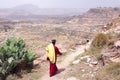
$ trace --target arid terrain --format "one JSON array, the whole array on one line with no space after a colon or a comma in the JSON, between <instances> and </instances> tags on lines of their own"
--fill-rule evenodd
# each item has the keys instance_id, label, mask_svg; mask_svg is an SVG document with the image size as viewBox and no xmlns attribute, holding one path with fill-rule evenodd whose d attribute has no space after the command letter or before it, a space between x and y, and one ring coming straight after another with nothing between
<instances>
[{"instance_id":1,"label":"arid terrain","mask_svg":"<svg viewBox=\"0 0 120 80\"><path fill-rule=\"evenodd\" d=\"M82 14L81 13L73 16L62 16L56 17L58 16L42 17L36 18L35 15L29 18L30 15L26 17L22 14L22 19L18 17L19 18L7 19L3 19L8 16L8 14L4 15L5 17L1 17L0 22L0 46L3 44L8 37L23 38L26 44L26 47L30 48L35 51L35 52L38 56L38 57L35 61L35 67L31 73L23 73L21 78L14 76L9 76L7 80L84 80L101 80L100 78L96 78L97 74L105 68L103 67L105 67L111 63L106 58L105 60L105 66L103 66L102 63L96 60L93 55L89 54L89 47L91 47L91 43L97 33L103 33L108 34L113 39L109 39L114 43L120 40L120 8L93 8ZM49 77L48 70L49 72L48 62L46 61L45 48L50 42L52 38L57 40L57 44L56 44L59 48L61 52L63 52L62 56L58 58L58 68L60 69L57 75L56 75L51 78ZM114 45L113 43L112 46L106 47L101 51L102 54L107 56L112 62L112 63L119 62L120 49L115 47L113 47ZM115 58L109 56L114 55L115 55L115 54L112 53L117 53L116 56L119 58ZM13 14L8 17L12 18ZM117 44L120 48L120 44L117 43ZM119 80L120 78L118 75L118 79L116 80ZM87 41L88 40L91 42L87 43ZM113 80L113 78L109 79L109 80ZM108 78L103 79L106 80L104 79L108 80ZM103 74L100 75L103 77ZM1 12L0 17L2 14Z\"/></svg>"}]
</instances>

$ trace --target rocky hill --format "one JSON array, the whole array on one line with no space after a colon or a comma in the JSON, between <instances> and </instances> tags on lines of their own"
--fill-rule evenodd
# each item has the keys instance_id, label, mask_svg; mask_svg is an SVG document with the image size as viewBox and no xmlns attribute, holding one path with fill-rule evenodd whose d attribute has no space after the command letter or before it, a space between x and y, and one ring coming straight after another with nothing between
<instances>
[{"instance_id":1,"label":"rocky hill","mask_svg":"<svg viewBox=\"0 0 120 80\"><path fill-rule=\"evenodd\" d=\"M120 14L120 8L110 8L104 7L106 8L93 8L89 10L82 15L81 16L77 16L73 17L70 21L67 21L72 24L78 24L83 27L84 25L84 30L87 30L91 32L91 31L94 32L100 32L102 27L105 25L107 24L105 23L109 23L113 18L117 18Z\"/></svg>"},{"instance_id":2,"label":"rocky hill","mask_svg":"<svg viewBox=\"0 0 120 80\"><path fill-rule=\"evenodd\" d=\"M120 16L120 8L115 7L117 8L106 8L108 7L102 8L103 7L99 8L93 8L87 11L89 12L85 13L83 17L86 17L91 18L89 17L96 18L104 18L102 17L107 18L114 18L118 17L119 14Z\"/></svg>"}]
</instances>

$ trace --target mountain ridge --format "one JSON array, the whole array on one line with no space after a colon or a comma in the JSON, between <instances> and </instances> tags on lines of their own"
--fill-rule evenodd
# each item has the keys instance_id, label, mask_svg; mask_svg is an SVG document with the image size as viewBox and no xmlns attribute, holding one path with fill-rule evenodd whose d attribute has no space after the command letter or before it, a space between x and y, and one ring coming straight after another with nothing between
<instances>
[{"instance_id":1,"label":"mountain ridge","mask_svg":"<svg viewBox=\"0 0 120 80\"><path fill-rule=\"evenodd\" d=\"M19 15L17 16L25 15L22 17L24 18L24 16L30 16L33 15L31 16L36 15L41 15L52 16L56 16L54 15L59 16L65 16L63 15L67 16L78 15L82 13L83 12L79 9L67 9L53 8L39 8L38 6L30 4L24 4L26 5L22 5L11 8L0 9L0 18L9 18L7 19L12 18L9 16L13 16L16 15L14 16Z\"/></svg>"}]
</instances>

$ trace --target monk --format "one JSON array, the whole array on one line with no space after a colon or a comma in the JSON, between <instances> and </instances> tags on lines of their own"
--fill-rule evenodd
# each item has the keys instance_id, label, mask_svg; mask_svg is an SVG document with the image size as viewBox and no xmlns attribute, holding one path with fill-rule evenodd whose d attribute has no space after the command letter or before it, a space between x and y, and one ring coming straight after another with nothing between
<instances>
[{"instance_id":1,"label":"monk","mask_svg":"<svg viewBox=\"0 0 120 80\"><path fill-rule=\"evenodd\" d=\"M52 40L52 43L47 46L46 49L47 60L49 60L50 64L50 73L49 71L50 77L54 75L55 75L58 70L57 66L56 65L57 58L57 54L62 55L62 54L59 50L57 46L55 45L56 41L57 40Z\"/></svg>"}]
</instances>

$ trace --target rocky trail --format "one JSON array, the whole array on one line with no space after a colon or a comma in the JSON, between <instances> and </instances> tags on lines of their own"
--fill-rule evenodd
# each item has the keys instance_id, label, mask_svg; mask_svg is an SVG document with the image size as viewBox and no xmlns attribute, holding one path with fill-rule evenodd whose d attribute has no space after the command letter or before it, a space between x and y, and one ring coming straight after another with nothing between
<instances>
[{"instance_id":1,"label":"rocky trail","mask_svg":"<svg viewBox=\"0 0 120 80\"><path fill-rule=\"evenodd\" d=\"M49 70L48 71L46 71L46 73L41 78L37 80L69 80L69 79L66 79L62 76L65 75L67 71L66 71L66 69L70 65L71 62L74 61L74 59L79 55L83 53L85 48L88 48L90 44L90 43L88 43L84 45L81 45L76 48L75 51L69 53L69 55L66 56L60 63L57 63L57 67L58 67L58 73L57 74L51 77L49 77ZM74 78L72 80L74 80ZM70 79L71 80L71 79ZM75 80L76 80L76 79Z\"/></svg>"}]
</instances>

